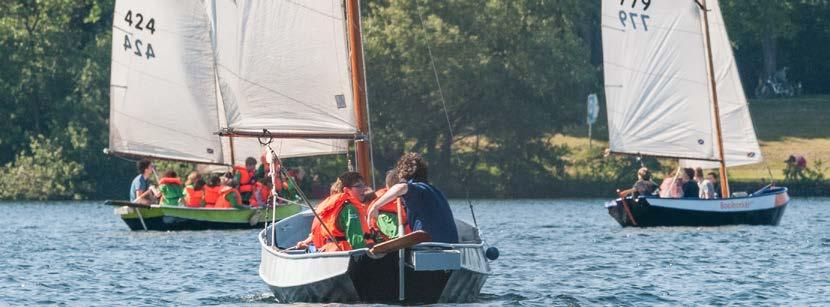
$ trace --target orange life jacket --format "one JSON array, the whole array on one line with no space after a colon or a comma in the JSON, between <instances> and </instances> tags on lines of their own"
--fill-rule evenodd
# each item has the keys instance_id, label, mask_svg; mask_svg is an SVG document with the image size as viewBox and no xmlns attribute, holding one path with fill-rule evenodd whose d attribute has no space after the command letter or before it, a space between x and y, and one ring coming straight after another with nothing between
<instances>
[{"instance_id":1,"label":"orange life jacket","mask_svg":"<svg viewBox=\"0 0 830 307\"><path fill-rule=\"evenodd\" d=\"M337 226L337 220L343 208L344 203L349 202L358 210L361 221L361 227L364 233L369 233L368 225L365 220L366 214L365 208L360 201L346 193L336 193L323 200L315 209L326 227L330 231L336 242L332 242L329 234L324 227L321 227L320 222L316 219L313 221L311 234L313 243L322 251L337 251L339 246L339 251L347 251L353 249L345 237L345 233Z\"/></svg>"},{"instance_id":2,"label":"orange life jacket","mask_svg":"<svg viewBox=\"0 0 830 307\"><path fill-rule=\"evenodd\" d=\"M221 190L222 186L217 186L213 187L209 186L205 186L204 189L204 200L206 204L205 208L206 207L214 207L216 202L219 197L219 191Z\"/></svg>"},{"instance_id":3,"label":"orange life jacket","mask_svg":"<svg viewBox=\"0 0 830 307\"><path fill-rule=\"evenodd\" d=\"M242 192L252 192L254 187L251 183L252 176L253 174L247 170L247 168L239 166L234 166L234 170L240 174L239 191Z\"/></svg>"},{"instance_id":4,"label":"orange life jacket","mask_svg":"<svg viewBox=\"0 0 830 307\"><path fill-rule=\"evenodd\" d=\"M195 190L193 186L187 186L185 189L185 203L187 207L201 207L205 194L205 189L199 190Z\"/></svg>"},{"instance_id":5,"label":"orange life jacket","mask_svg":"<svg viewBox=\"0 0 830 307\"><path fill-rule=\"evenodd\" d=\"M215 208L233 208L230 201L227 200L227 195L232 194L235 198L238 204L242 204L241 196L238 190L227 186L224 186L219 192L219 196L216 201Z\"/></svg>"},{"instance_id":6,"label":"orange life jacket","mask_svg":"<svg viewBox=\"0 0 830 307\"><path fill-rule=\"evenodd\" d=\"M255 183L256 189L253 191L256 192L258 188L259 190L260 196L263 201L267 206L269 196L271 195L271 189L267 186L259 182ZM258 207L259 205L256 201L255 195L250 197L249 202L250 206L254 207Z\"/></svg>"}]
</instances>

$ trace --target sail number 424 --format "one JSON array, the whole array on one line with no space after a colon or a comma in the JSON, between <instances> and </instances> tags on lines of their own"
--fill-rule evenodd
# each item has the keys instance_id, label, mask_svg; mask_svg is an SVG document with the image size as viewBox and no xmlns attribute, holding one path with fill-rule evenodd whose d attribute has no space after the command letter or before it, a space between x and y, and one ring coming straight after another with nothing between
<instances>
[{"instance_id":1,"label":"sail number 424","mask_svg":"<svg viewBox=\"0 0 830 307\"><path fill-rule=\"evenodd\" d=\"M638 23L642 26L642 30L648 32L648 23L647 21L651 16L641 13L628 12L624 10L619 10L619 19L623 28L627 28L630 26L633 30L638 30ZM626 6L629 4L626 2L630 2L630 9L636 9L639 4L644 12L650 8L651 0L620 0L620 6Z\"/></svg>"},{"instance_id":2,"label":"sail number 424","mask_svg":"<svg viewBox=\"0 0 830 307\"><path fill-rule=\"evenodd\" d=\"M155 54L151 43L145 43L140 39L131 40L129 34L125 34L123 46L125 51L130 51L137 56L146 58L147 59L155 58ZM132 10L128 10L123 20L130 26L140 31L148 30L152 36L156 30L155 27L155 19L153 18L145 19L144 15L138 12L134 14Z\"/></svg>"}]
</instances>

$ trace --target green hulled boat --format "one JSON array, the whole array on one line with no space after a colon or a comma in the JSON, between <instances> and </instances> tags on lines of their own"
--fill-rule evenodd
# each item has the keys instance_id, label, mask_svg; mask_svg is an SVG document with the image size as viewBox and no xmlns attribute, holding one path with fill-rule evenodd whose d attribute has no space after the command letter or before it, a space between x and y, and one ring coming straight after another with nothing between
<instances>
[{"instance_id":1,"label":"green hulled boat","mask_svg":"<svg viewBox=\"0 0 830 307\"><path fill-rule=\"evenodd\" d=\"M115 209L115 214L119 215L131 230L155 230L159 231L178 230L236 229L262 228L266 221L271 221L273 213L271 208L232 209L196 208L174 206L152 205L144 205L121 201L106 201L107 205L120 206ZM276 207L276 220L280 220L301 211L300 205L290 204Z\"/></svg>"}]
</instances>

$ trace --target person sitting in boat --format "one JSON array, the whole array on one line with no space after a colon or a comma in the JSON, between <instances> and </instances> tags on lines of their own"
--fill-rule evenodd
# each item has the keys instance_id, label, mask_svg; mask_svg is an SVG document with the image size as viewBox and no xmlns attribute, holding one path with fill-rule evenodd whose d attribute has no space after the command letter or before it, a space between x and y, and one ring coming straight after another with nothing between
<instances>
[{"instance_id":1,"label":"person sitting in boat","mask_svg":"<svg viewBox=\"0 0 830 307\"><path fill-rule=\"evenodd\" d=\"M376 220L370 220L369 223L372 229L372 233L375 234L375 240L377 243L398 237L398 231L397 200L392 200L379 208L378 216ZM400 182L400 180L395 169L387 171L385 179L385 188L379 190L375 192L375 202L388 191L389 188ZM402 222L405 226L404 234L412 232L406 222L406 213L404 208L402 215Z\"/></svg>"},{"instance_id":2,"label":"person sitting in boat","mask_svg":"<svg viewBox=\"0 0 830 307\"><path fill-rule=\"evenodd\" d=\"M638 179L632 187L633 197L636 198L641 195L644 196L648 196L652 195L656 192L657 188L657 184L651 180L652 177L649 168L643 167L638 170Z\"/></svg>"},{"instance_id":3,"label":"person sitting in boat","mask_svg":"<svg viewBox=\"0 0 830 307\"><path fill-rule=\"evenodd\" d=\"M271 195L272 188L271 184L271 180L267 178L262 178L256 183L252 197L249 200L249 206L256 208L261 207L265 207L268 205L268 201Z\"/></svg>"},{"instance_id":4,"label":"person sitting in boat","mask_svg":"<svg viewBox=\"0 0 830 307\"><path fill-rule=\"evenodd\" d=\"M222 187L219 192L218 197L216 201L215 208L228 209L232 208L239 209L244 209L248 207L243 204L240 193L238 189L239 183L234 180L227 180Z\"/></svg>"},{"instance_id":5,"label":"person sitting in boat","mask_svg":"<svg viewBox=\"0 0 830 307\"><path fill-rule=\"evenodd\" d=\"M297 243L296 248L301 249L307 248L311 245L324 252L331 251L345 251L367 247L375 244L367 235L370 229L365 221L365 207L362 203L366 188L362 175L356 172L345 172L338 177L338 181L333 185L332 189L338 188L337 193L333 193L319 204L316 208L317 213L322 221L314 220L312 224L310 236L305 240Z\"/></svg>"},{"instance_id":6,"label":"person sitting in boat","mask_svg":"<svg viewBox=\"0 0 830 307\"><path fill-rule=\"evenodd\" d=\"M176 172L172 170L167 170L159 182L161 195L160 204L170 206L178 206L183 195L183 190L182 183Z\"/></svg>"},{"instance_id":7,"label":"person sitting in boat","mask_svg":"<svg viewBox=\"0 0 830 307\"><path fill-rule=\"evenodd\" d=\"M681 178L679 172L675 170L670 173L666 178L664 178L660 186L660 198L678 198L682 197L682 185L683 183Z\"/></svg>"},{"instance_id":8,"label":"person sitting in boat","mask_svg":"<svg viewBox=\"0 0 830 307\"><path fill-rule=\"evenodd\" d=\"M239 190L243 203L247 204L252 194L257 181L255 175L257 164L256 159L252 157L248 157L245 161L245 167L238 166L234 166L234 178L239 184Z\"/></svg>"},{"instance_id":9,"label":"person sitting in boat","mask_svg":"<svg viewBox=\"0 0 830 307\"><path fill-rule=\"evenodd\" d=\"M687 198L691 197L695 197L695 198L699 197L699 187L697 183L694 179L695 171L691 168L684 168L682 173L683 177L683 184L682 189L683 193L683 197Z\"/></svg>"},{"instance_id":10,"label":"person sitting in boat","mask_svg":"<svg viewBox=\"0 0 830 307\"><path fill-rule=\"evenodd\" d=\"M215 204L219 196L219 192L222 187L222 179L218 176L213 175L209 179L205 188L204 196L205 208L211 208L215 207Z\"/></svg>"},{"instance_id":11,"label":"person sitting in boat","mask_svg":"<svg viewBox=\"0 0 830 307\"><path fill-rule=\"evenodd\" d=\"M718 192L719 188L717 185L717 175L713 172L709 172L706 176L704 182L707 187L705 193L701 190L701 198L708 199L713 199L718 198L717 190Z\"/></svg>"},{"instance_id":12,"label":"person sitting in boat","mask_svg":"<svg viewBox=\"0 0 830 307\"><path fill-rule=\"evenodd\" d=\"M185 206L193 208L205 207L205 202L204 200L206 183L199 175L193 183L185 186L184 198L183 196ZM187 182L191 182L189 175Z\"/></svg>"},{"instance_id":13,"label":"person sitting in boat","mask_svg":"<svg viewBox=\"0 0 830 307\"><path fill-rule=\"evenodd\" d=\"M130 201L134 203L145 204L155 204L159 196L161 196L159 191L154 187L150 185L148 180L147 180L154 171L154 165L149 160L143 159L137 162L137 169L139 173L132 181L130 189Z\"/></svg>"},{"instance_id":14,"label":"person sitting in boat","mask_svg":"<svg viewBox=\"0 0 830 307\"><path fill-rule=\"evenodd\" d=\"M704 199L711 199L715 198L714 195L715 191L714 190L714 186L711 181L708 180L704 175L703 170L700 166L695 169L695 181L698 182L699 194L699 198Z\"/></svg>"},{"instance_id":15,"label":"person sitting in boat","mask_svg":"<svg viewBox=\"0 0 830 307\"><path fill-rule=\"evenodd\" d=\"M422 230L430 234L434 242L449 243L458 243L458 234L453 215L446 198L442 192L428 183L428 165L418 153L406 153L397 161L395 169L399 178L407 182L392 185L385 194L376 200L374 204L368 208L369 220L376 219L382 206L401 196L407 214L407 223L412 231Z\"/></svg>"}]
</instances>

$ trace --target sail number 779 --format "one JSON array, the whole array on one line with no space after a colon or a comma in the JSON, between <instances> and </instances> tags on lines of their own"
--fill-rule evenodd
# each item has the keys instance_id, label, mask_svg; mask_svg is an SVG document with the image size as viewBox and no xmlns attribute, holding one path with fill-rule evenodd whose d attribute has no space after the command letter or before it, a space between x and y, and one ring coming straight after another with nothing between
<instances>
[{"instance_id":1,"label":"sail number 779","mask_svg":"<svg viewBox=\"0 0 830 307\"><path fill-rule=\"evenodd\" d=\"M651 4L651 0L620 0L620 6L624 7L619 12L619 19L623 28L628 28L630 27L634 30L642 29L644 31L648 32L648 20L650 16L643 13L637 13L630 11L626 11L626 9L637 9L638 7L642 7L643 12L647 11ZM630 8L628 6L628 2L630 2Z\"/></svg>"}]
</instances>

